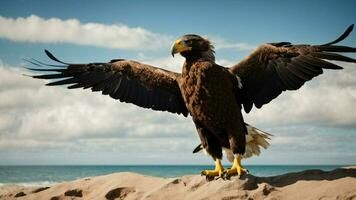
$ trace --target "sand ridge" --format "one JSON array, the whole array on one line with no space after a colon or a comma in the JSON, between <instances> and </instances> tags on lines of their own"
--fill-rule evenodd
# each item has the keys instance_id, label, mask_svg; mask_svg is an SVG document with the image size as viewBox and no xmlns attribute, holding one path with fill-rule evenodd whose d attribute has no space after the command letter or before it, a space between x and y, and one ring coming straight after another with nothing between
<instances>
[{"instance_id":1,"label":"sand ridge","mask_svg":"<svg viewBox=\"0 0 356 200\"><path fill-rule=\"evenodd\" d=\"M61 183L46 187L34 187L4 186L0 187L0 200L16 199L21 200L39 200L43 199L54 200L78 199L89 200L112 200L116 199L121 200L134 200L139 199L156 200L185 199L199 200L197 199L212 200L219 199L223 200L244 199L318 199L356 199L356 167L349 168L342 168L327 172L319 170L308 170L299 172L267 177L258 177L251 175L245 175L239 179L238 177L232 177L228 180L219 179L208 181L205 177L198 175L191 175L175 178L161 178L126 172L86 178Z\"/></svg>"}]
</instances>

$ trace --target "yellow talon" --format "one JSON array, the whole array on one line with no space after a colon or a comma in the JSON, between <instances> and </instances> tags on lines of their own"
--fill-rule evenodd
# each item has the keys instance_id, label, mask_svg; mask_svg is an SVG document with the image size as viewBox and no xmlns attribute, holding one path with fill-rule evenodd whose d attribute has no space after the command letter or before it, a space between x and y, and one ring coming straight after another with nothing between
<instances>
[{"instance_id":1,"label":"yellow talon","mask_svg":"<svg viewBox=\"0 0 356 200\"><path fill-rule=\"evenodd\" d=\"M234 160L233 164L231 168L226 170L225 172L228 176L232 176L238 174L236 175L240 176L244 174L247 174L248 172L248 170L242 167L241 164L241 157L239 154Z\"/></svg>"},{"instance_id":2,"label":"yellow talon","mask_svg":"<svg viewBox=\"0 0 356 200\"><path fill-rule=\"evenodd\" d=\"M204 170L200 173L208 177L215 177L217 176L222 177L224 170L224 169L221 163L221 160L217 159L216 158L215 165L215 170Z\"/></svg>"}]
</instances>

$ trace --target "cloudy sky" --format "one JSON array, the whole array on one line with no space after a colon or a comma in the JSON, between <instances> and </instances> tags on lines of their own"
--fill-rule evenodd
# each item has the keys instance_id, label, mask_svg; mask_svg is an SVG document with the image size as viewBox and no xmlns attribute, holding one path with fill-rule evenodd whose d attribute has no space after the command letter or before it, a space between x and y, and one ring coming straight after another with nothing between
<instances>
[{"instance_id":1,"label":"cloudy sky","mask_svg":"<svg viewBox=\"0 0 356 200\"><path fill-rule=\"evenodd\" d=\"M29 65L22 58L35 58L43 61L50 62L43 53L43 49L49 49L62 60L81 63L107 61L114 58L127 58L179 72L184 59L179 57L171 58L170 53L170 46L174 39L185 33L196 33L210 38L216 47L217 63L229 66L239 61L259 45L265 42L289 41L295 43L325 43L335 39L351 24L356 22L355 1L285 1L247 1L231 1L215 3L193 1L176 1L172 4L165 1L94 1L90 4L83 0L73 1L34 1L14 0L12 1L0 1L0 165L73 164L211 164L212 160L203 154L194 154L190 153L199 142L194 126L191 119L168 113L142 109L133 105L120 103L99 94L84 90L68 90L64 87L44 87L45 81L31 79L21 74L30 73L22 68ZM327 72L311 81L298 91L285 93L271 103L259 110L253 109L251 113L244 116L247 122L273 134L270 149L262 152L261 156L245 160L246 164L356 164L356 64L342 64L344 70ZM341 44L356 46L356 31Z\"/></svg>"}]
</instances>

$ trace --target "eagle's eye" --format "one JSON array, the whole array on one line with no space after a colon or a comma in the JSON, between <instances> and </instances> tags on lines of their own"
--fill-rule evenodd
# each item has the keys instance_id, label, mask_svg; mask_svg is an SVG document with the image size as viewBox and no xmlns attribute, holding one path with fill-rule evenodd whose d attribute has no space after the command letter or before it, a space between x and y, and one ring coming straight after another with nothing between
<instances>
[{"instance_id":1,"label":"eagle's eye","mask_svg":"<svg viewBox=\"0 0 356 200\"><path fill-rule=\"evenodd\" d=\"M191 44L193 42L190 40L183 40L183 42L182 40L183 44L187 46Z\"/></svg>"}]
</instances>

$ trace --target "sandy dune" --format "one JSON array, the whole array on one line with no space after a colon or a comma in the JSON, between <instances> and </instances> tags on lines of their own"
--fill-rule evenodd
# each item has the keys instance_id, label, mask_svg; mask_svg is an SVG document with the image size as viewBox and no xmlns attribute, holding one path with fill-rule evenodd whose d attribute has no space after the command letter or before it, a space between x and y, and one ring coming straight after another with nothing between
<instances>
[{"instance_id":1,"label":"sandy dune","mask_svg":"<svg viewBox=\"0 0 356 200\"><path fill-rule=\"evenodd\" d=\"M183 199L195 200L200 199L220 199L224 200L243 199L350 199L356 199L356 167L351 167L347 169L337 169L329 172L325 172L320 170L309 170L300 172L268 177L256 177L252 175L245 175L240 179L233 177L229 180L223 180L221 179L208 181L204 177L197 175L191 175L178 178L163 178L153 177L132 173L116 173L103 176L91 177L40 188L36 187L4 186L0 187L0 199L16 199L20 200L25 199L37 200L46 199L56 200L69 199L123 199L127 200L140 199L158 200Z\"/></svg>"}]
</instances>

